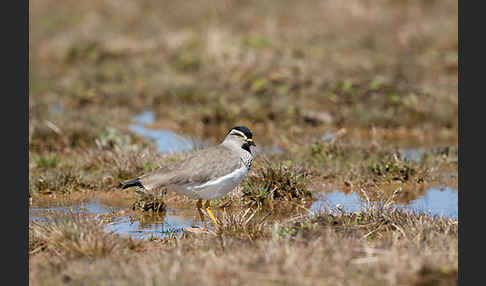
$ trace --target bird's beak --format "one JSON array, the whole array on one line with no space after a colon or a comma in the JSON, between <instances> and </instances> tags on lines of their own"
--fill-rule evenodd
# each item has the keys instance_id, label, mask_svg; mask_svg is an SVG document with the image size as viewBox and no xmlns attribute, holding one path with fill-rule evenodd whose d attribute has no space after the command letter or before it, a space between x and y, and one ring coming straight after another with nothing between
<instances>
[{"instance_id":1,"label":"bird's beak","mask_svg":"<svg viewBox=\"0 0 486 286\"><path fill-rule=\"evenodd\" d=\"M249 145L254 146L256 146L254 142L251 138L247 138L246 141Z\"/></svg>"}]
</instances>

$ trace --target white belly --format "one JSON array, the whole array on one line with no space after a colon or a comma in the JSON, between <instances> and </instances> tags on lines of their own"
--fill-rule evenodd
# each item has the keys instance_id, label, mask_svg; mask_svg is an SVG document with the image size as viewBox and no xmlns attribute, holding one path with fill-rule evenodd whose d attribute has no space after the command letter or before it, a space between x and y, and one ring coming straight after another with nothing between
<instances>
[{"instance_id":1,"label":"white belly","mask_svg":"<svg viewBox=\"0 0 486 286\"><path fill-rule=\"evenodd\" d=\"M218 199L224 196L228 193L232 191L235 187L239 185L243 179L247 176L248 170L244 165L240 168L222 177L212 180L200 185L193 185L181 187L173 191L183 194L193 199L198 199L211 200Z\"/></svg>"}]
</instances>

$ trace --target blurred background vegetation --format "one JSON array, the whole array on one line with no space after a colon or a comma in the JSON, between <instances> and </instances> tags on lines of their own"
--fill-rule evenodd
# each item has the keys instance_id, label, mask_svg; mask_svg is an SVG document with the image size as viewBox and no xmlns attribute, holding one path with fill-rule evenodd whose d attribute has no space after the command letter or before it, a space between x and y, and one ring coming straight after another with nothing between
<instances>
[{"instance_id":1,"label":"blurred background vegetation","mask_svg":"<svg viewBox=\"0 0 486 286\"><path fill-rule=\"evenodd\" d=\"M458 108L458 62L457 1L448 0L300 1L162 1L146 0L126 2L111 0L62 1L36 0L30 2L30 65L29 70L30 144L31 150L41 150L47 132L77 130L65 140L67 145L90 144L107 126L126 130L134 115L145 109L152 109L157 115L156 127L204 138L216 144L234 124L244 124L251 127L260 143L281 145L306 142L328 130L334 130L345 127L352 134L374 130L387 130L435 140L457 138Z\"/></svg>"}]
</instances>

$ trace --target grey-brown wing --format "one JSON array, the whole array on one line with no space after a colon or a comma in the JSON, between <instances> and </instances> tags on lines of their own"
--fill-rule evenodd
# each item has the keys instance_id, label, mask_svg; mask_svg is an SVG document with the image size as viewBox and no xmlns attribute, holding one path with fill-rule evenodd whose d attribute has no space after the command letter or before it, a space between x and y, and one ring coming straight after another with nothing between
<instances>
[{"instance_id":1,"label":"grey-brown wing","mask_svg":"<svg viewBox=\"0 0 486 286\"><path fill-rule=\"evenodd\" d=\"M141 182L146 189L154 189L171 185L183 185L197 183L204 183L213 179L227 174L241 166L241 161L237 154L235 154L225 147L219 146L209 148L196 152L187 158L183 160L161 168L154 171L139 178Z\"/></svg>"}]
</instances>

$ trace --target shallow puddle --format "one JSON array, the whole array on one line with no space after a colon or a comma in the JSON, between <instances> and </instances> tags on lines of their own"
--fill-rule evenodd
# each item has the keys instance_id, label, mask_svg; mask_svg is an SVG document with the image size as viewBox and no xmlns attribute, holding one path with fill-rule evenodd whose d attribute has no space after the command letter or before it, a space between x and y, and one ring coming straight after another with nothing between
<instances>
[{"instance_id":1,"label":"shallow puddle","mask_svg":"<svg viewBox=\"0 0 486 286\"><path fill-rule=\"evenodd\" d=\"M99 219L101 215L105 218L110 218L105 225L105 230L109 232L138 239L154 237L161 238L167 237L173 234L180 234L187 227L201 227L202 225L197 216L193 216L194 210L169 208L164 214L142 215L138 216L120 215L120 211L129 211L129 207L114 207L106 205L97 200L93 200L85 203L74 204L69 206L61 206L31 207L29 210L29 222L46 223L63 220L71 218L70 214L82 215L83 219Z\"/></svg>"},{"instance_id":2,"label":"shallow puddle","mask_svg":"<svg viewBox=\"0 0 486 286\"><path fill-rule=\"evenodd\" d=\"M447 217L452 218L458 218L458 191L447 186L443 188L437 187L430 188L420 197L405 204L397 203L397 207L409 210L414 212ZM344 211L355 212L359 211L366 206L367 202L363 201L361 197L354 192L347 194L336 190L330 193L319 193L316 197L317 199L310 208L314 211L327 210L334 208L339 204L342 205Z\"/></svg>"},{"instance_id":3,"label":"shallow puddle","mask_svg":"<svg viewBox=\"0 0 486 286\"><path fill-rule=\"evenodd\" d=\"M152 110L145 110L133 118L134 123L130 127L131 130L137 134L150 140L155 141L159 152L180 152L189 151L193 149L199 149L204 147L208 144L199 138L186 138L175 133L169 130L163 130L148 128L148 125L152 124L156 121L155 114ZM262 153L268 155L280 153L283 151L277 146L262 146L261 144L257 144L255 151L257 153Z\"/></svg>"},{"instance_id":4,"label":"shallow puddle","mask_svg":"<svg viewBox=\"0 0 486 286\"><path fill-rule=\"evenodd\" d=\"M444 155L448 154L452 160L457 161L458 159L458 150L457 145L453 146L449 146L443 147L439 146L431 147L424 147L408 148L399 150L400 155L406 160L413 161L417 161L417 162L421 161L428 152L431 152L437 154L444 154Z\"/></svg>"},{"instance_id":5,"label":"shallow puddle","mask_svg":"<svg viewBox=\"0 0 486 286\"><path fill-rule=\"evenodd\" d=\"M67 218L70 214L93 215L105 215L110 213L121 209L122 208L117 208L105 206L96 201L92 201L90 202L70 205L68 206L58 206L55 204L43 207L39 207L31 206L29 209L29 222L46 223L53 220L62 220Z\"/></svg>"},{"instance_id":6,"label":"shallow puddle","mask_svg":"<svg viewBox=\"0 0 486 286\"><path fill-rule=\"evenodd\" d=\"M179 152L188 151L196 148L202 145L202 142L196 139L191 139L185 138L171 131L167 130L161 130L151 129L146 126L155 122L155 112L148 110L141 113L134 118L134 123L130 127L131 130L137 134L151 140L155 141L159 151L162 152Z\"/></svg>"},{"instance_id":7,"label":"shallow puddle","mask_svg":"<svg viewBox=\"0 0 486 286\"><path fill-rule=\"evenodd\" d=\"M422 148L418 147L420 148L412 148L406 149L399 151L400 155L406 160L411 161L419 161L422 159L423 155L426 151L426 148Z\"/></svg>"},{"instance_id":8,"label":"shallow puddle","mask_svg":"<svg viewBox=\"0 0 486 286\"><path fill-rule=\"evenodd\" d=\"M115 207L106 205L97 200L65 206L29 207L29 222L46 223L73 218L69 214L77 214L86 219L105 219L105 231L138 239L154 237L159 238L165 238L175 234L181 234L184 228L191 227L203 227L194 209L184 209L168 208L164 214L144 215L139 214L129 215L129 207ZM397 206L417 213L424 213L451 218L458 218L458 191L448 187L443 188L435 187L427 190L424 195L406 204L397 204ZM311 205L311 210L315 212L326 210L335 209L338 204L342 205L344 211L356 212L366 207L366 203L355 193L346 194L337 190L330 193L320 193L316 196L317 200ZM210 222L206 221L210 228Z\"/></svg>"},{"instance_id":9,"label":"shallow puddle","mask_svg":"<svg viewBox=\"0 0 486 286\"><path fill-rule=\"evenodd\" d=\"M135 219L129 216L124 216L116 218L105 227L105 230L122 235L127 235L133 238L167 237L173 234L181 234L184 228L191 227L200 227L202 226L200 222L195 220L176 215L177 210L173 209L168 209L165 215L154 215L149 218L143 219Z\"/></svg>"}]
</instances>

